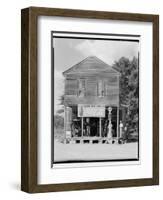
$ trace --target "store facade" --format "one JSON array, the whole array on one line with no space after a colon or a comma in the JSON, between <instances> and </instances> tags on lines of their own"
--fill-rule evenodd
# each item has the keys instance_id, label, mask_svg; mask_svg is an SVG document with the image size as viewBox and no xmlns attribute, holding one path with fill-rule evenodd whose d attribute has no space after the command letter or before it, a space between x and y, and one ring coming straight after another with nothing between
<instances>
[{"instance_id":1,"label":"store facade","mask_svg":"<svg viewBox=\"0 0 163 200\"><path fill-rule=\"evenodd\" d=\"M100 140L101 138L116 139L121 137L120 125L120 121L123 121L123 113L120 107L119 100L119 83L120 73L104 62L98 58L94 56L90 56L63 72L63 76L65 77L64 101L65 117L64 123L65 131L65 138L69 138L72 139L76 138L78 139L83 138L88 139L95 138Z\"/></svg>"}]
</instances>

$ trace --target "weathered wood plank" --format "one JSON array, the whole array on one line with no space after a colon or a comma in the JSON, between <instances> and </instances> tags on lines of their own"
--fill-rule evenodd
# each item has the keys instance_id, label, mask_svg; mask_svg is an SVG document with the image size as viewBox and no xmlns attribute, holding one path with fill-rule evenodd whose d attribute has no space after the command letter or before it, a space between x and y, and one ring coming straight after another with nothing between
<instances>
[{"instance_id":1,"label":"weathered wood plank","mask_svg":"<svg viewBox=\"0 0 163 200\"><path fill-rule=\"evenodd\" d=\"M118 94L114 94L107 96L103 97L91 96L85 97L81 97L79 98L78 96L70 95L65 95L64 99L64 103L65 105L69 105L86 104L94 104L110 106L115 106L119 105L119 94L117 93Z\"/></svg>"}]
</instances>

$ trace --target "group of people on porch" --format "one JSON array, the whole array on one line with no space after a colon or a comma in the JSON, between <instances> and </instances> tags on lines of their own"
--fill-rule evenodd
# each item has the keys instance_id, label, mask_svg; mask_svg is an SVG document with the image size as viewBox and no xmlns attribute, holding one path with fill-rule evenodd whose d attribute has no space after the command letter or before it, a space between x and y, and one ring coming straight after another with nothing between
<instances>
[{"instance_id":1,"label":"group of people on porch","mask_svg":"<svg viewBox=\"0 0 163 200\"><path fill-rule=\"evenodd\" d=\"M100 136L98 123L95 121L90 121L90 118L85 118L85 120L83 122L83 136L90 137L96 136L96 137ZM105 119L102 120L101 132L101 136L104 137L116 137L116 131L114 127L113 129L113 124L109 124L109 120ZM82 132L80 119L75 119L72 121L71 128L72 137L80 137L82 136ZM119 128L119 132L121 137L124 131L126 132L127 131L127 127L123 125L122 121L120 121Z\"/></svg>"}]
</instances>

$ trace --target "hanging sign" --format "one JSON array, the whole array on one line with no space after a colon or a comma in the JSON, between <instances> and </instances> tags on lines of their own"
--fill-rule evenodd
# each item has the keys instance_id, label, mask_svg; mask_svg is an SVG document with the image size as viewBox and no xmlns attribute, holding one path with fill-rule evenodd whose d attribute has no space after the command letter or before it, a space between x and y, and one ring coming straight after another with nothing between
<instances>
[{"instance_id":1,"label":"hanging sign","mask_svg":"<svg viewBox=\"0 0 163 200\"><path fill-rule=\"evenodd\" d=\"M78 107L78 117L105 117L105 106L101 105L93 105L79 104Z\"/></svg>"}]
</instances>

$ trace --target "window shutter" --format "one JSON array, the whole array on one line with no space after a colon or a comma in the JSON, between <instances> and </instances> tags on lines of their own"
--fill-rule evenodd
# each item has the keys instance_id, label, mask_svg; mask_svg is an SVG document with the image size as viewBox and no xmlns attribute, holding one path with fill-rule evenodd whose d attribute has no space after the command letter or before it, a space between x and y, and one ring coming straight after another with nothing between
<instances>
[{"instance_id":1,"label":"window shutter","mask_svg":"<svg viewBox=\"0 0 163 200\"><path fill-rule=\"evenodd\" d=\"M79 89L78 93L79 97L84 97L85 95L85 79L79 79L79 83L78 81L79 85Z\"/></svg>"},{"instance_id":2,"label":"window shutter","mask_svg":"<svg viewBox=\"0 0 163 200\"><path fill-rule=\"evenodd\" d=\"M102 80L98 80L98 84L96 85L98 85L97 92L99 97L103 97L104 96L103 89L104 91L103 86L103 81Z\"/></svg>"}]
</instances>

